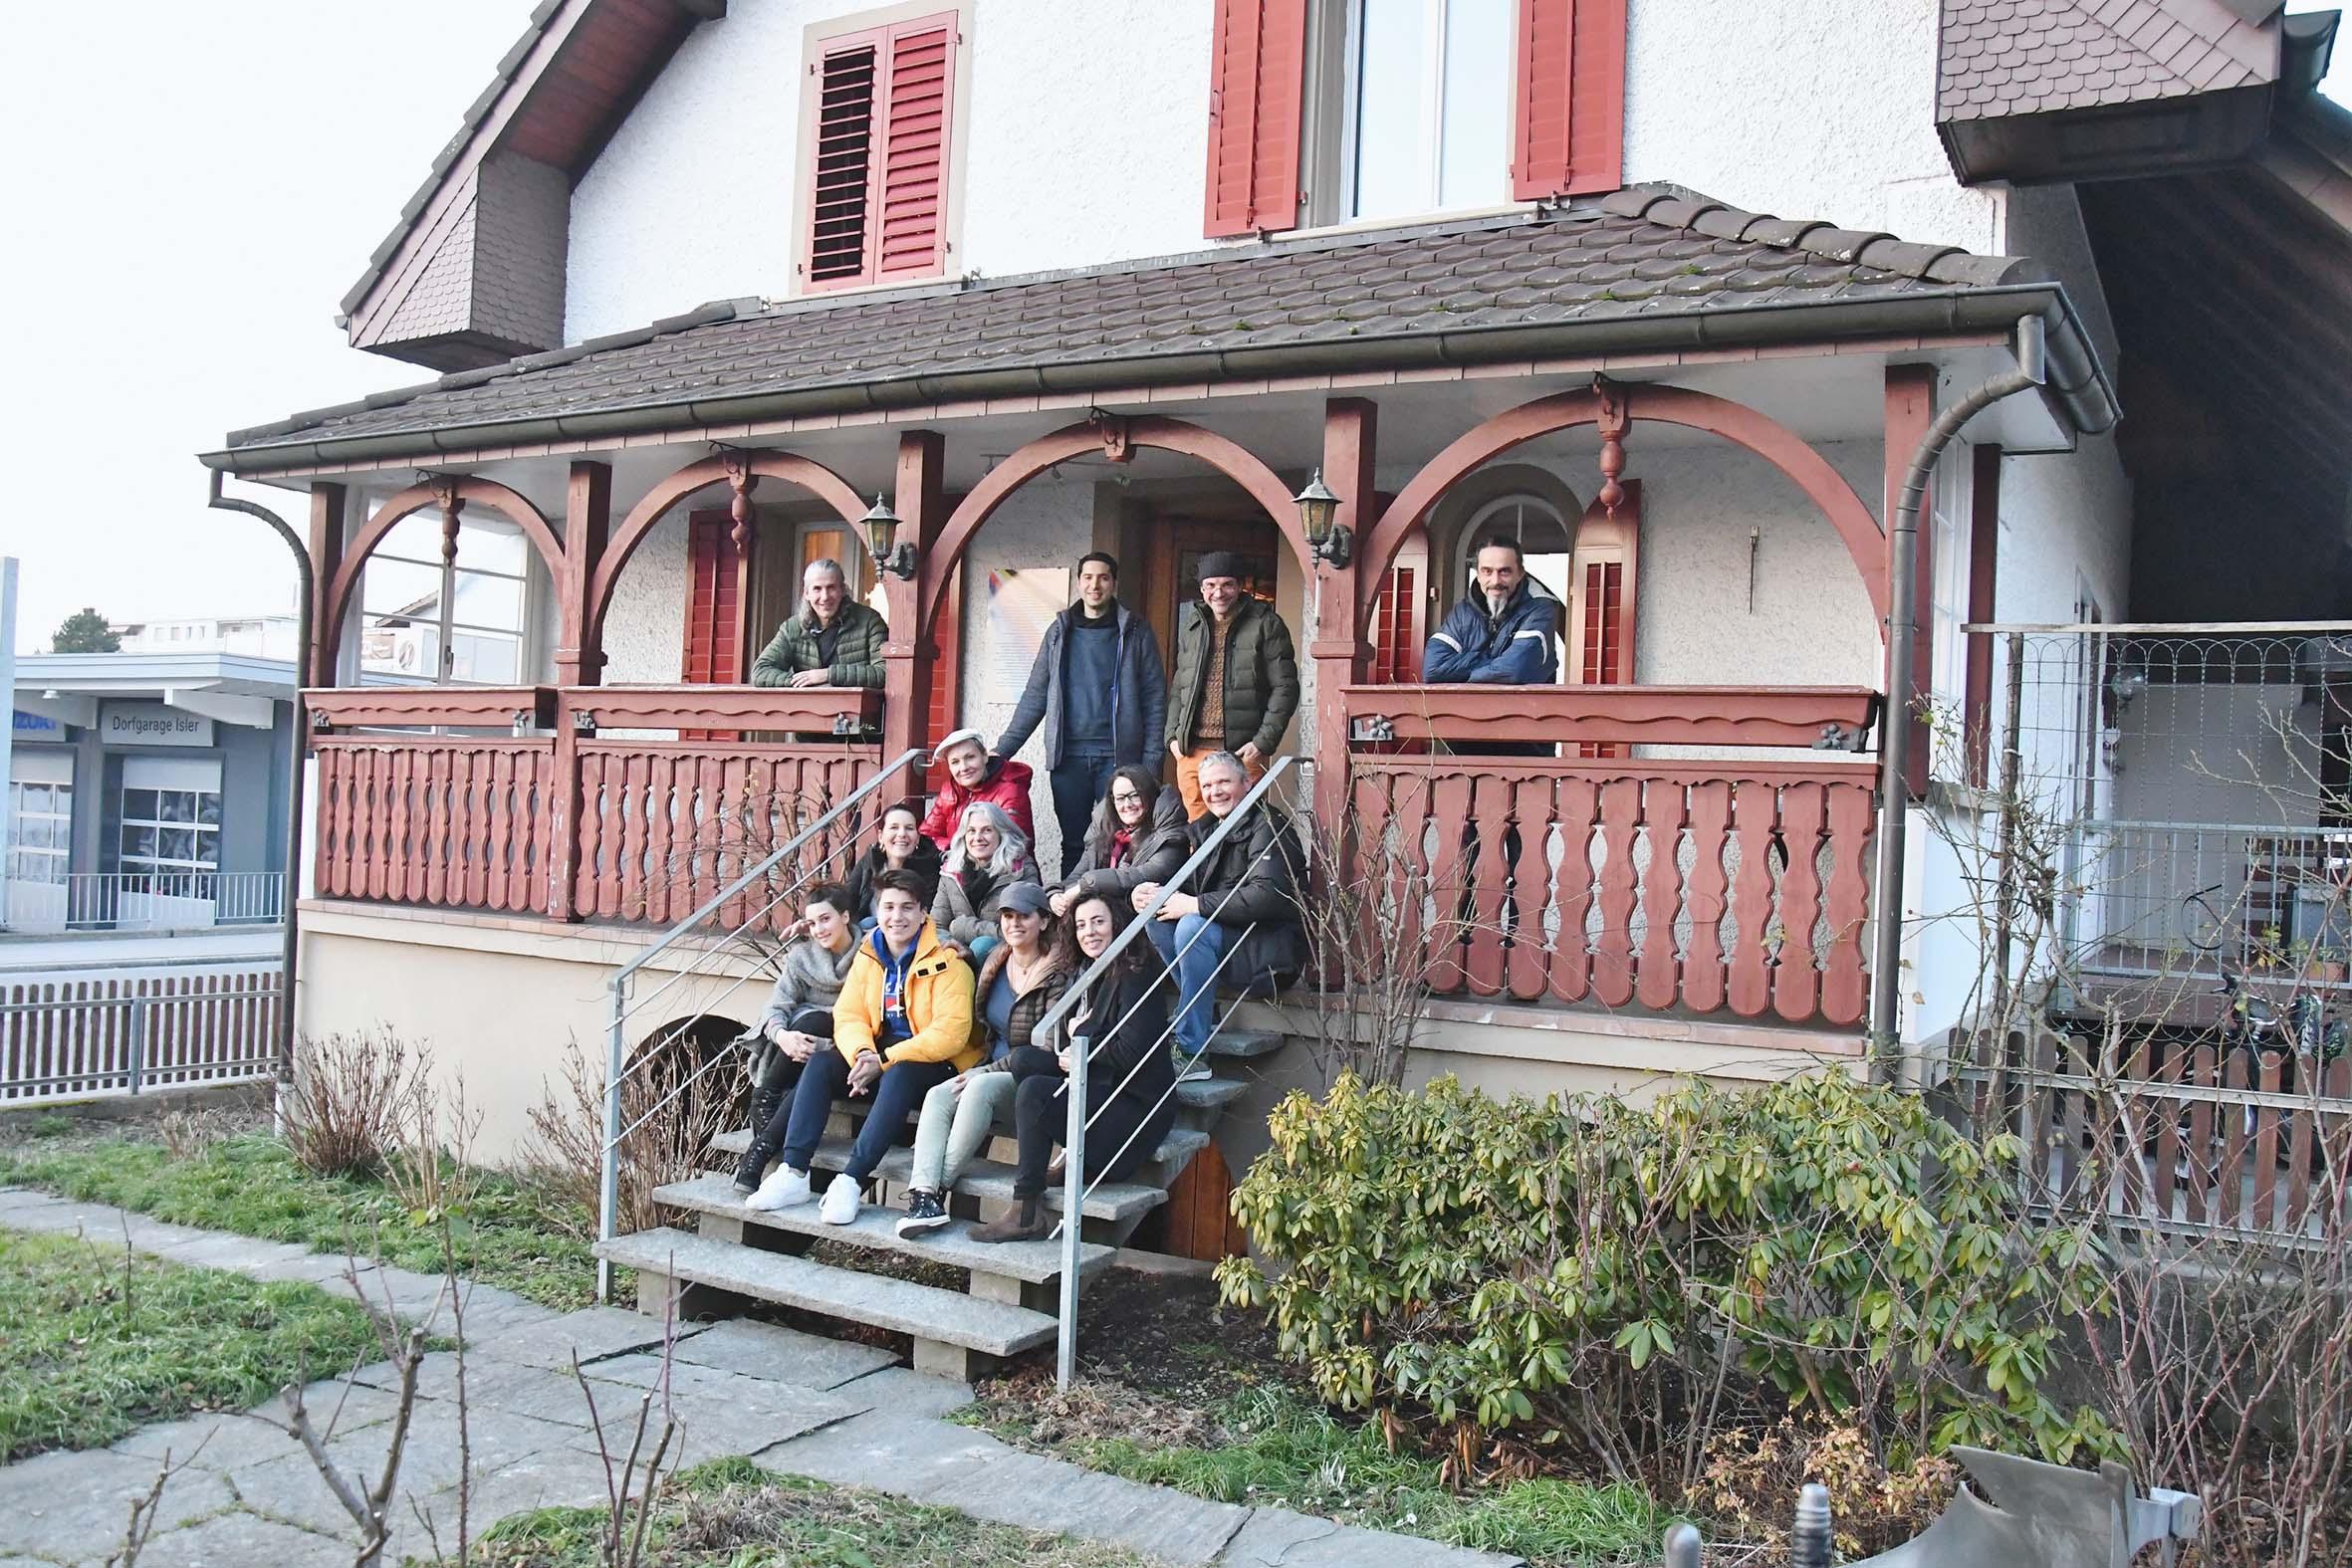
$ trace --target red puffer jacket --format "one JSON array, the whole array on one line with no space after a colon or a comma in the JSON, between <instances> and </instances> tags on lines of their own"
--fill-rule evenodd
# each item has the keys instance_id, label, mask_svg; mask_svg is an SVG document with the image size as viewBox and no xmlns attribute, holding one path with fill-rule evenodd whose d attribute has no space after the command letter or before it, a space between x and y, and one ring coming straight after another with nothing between
<instances>
[{"instance_id":1,"label":"red puffer jacket","mask_svg":"<svg viewBox=\"0 0 2352 1568\"><path fill-rule=\"evenodd\" d=\"M922 822L920 831L944 852L950 849L965 807L975 800L986 800L1004 809L1034 847L1036 838L1030 792L1035 771L1028 765L1011 759L995 762L977 789L968 790L950 779L943 783Z\"/></svg>"}]
</instances>

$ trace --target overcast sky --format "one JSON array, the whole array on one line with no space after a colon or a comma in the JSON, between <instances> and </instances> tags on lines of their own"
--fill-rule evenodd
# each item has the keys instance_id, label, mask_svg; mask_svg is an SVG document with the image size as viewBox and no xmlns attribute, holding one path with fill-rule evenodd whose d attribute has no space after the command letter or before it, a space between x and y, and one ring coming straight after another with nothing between
<instances>
[{"instance_id":1,"label":"overcast sky","mask_svg":"<svg viewBox=\"0 0 2352 1568\"><path fill-rule=\"evenodd\" d=\"M85 603L116 619L291 608L293 568L283 546L257 521L204 508L205 474L191 454L216 446L225 430L427 377L419 368L348 348L331 319L339 301L529 15L527 0L81 0L76 4L11 7L0 111L11 220L0 253L10 350L0 382L14 495L0 519L0 553L21 557L19 649L44 650L57 623ZM254 487L242 490L302 526L300 495ZM2342 49L2329 88L2341 100L2352 82L2352 47Z\"/></svg>"}]
</instances>

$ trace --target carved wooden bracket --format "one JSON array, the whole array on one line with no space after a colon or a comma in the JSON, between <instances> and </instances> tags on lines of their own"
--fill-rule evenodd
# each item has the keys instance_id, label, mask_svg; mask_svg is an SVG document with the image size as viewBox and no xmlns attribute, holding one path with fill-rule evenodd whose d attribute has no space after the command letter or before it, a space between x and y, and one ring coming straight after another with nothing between
<instances>
[{"instance_id":1,"label":"carved wooden bracket","mask_svg":"<svg viewBox=\"0 0 2352 1568\"><path fill-rule=\"evenodd\" d=\"M432 492L442 515L442 555L445 564L454 563L457 554L460 513L464 505L457 479L436 476L431 482Z\"/></svg>"},{"instance_id":2,"label":"carved wooden bracket","mask_svg":"<svg viewBox=\"0 0 2352 1568\"><path fill-rule=\"evenodd\" d=\"M1624 443L1631 421L1628 397L1625 390L1596 373L1593 386L1600 410L1596 425L1602 443L1599 460L1602 482L1597 496L1607 516L1613 520L1626 494L1620 479L1626 465Z\"/></svg>"},{"instance_id":3,"label":"carved wooden bracket","mask_svg":"<svg viewBox=\"0 0 2352 1568\"><path fill-rule=\"evenodd\" d=\"M1122 464L1130 462L1133 454L1128 420L1121 416L1112 415L1097 409L1089 411L1088 422L1100 439L1106 461Z\"/></svg>"},{"instance_id":4,"label":"carved wooden bracket","mask_svg":"<svg viewBox=\"0 0 2352 1568\"><path fill-rule=\"evenodd\" d=\"M730 511L732 521L731 538L739 557L748 551L750 538L751 504L750 496L758 477L752 468L750 454L731 450L722 454L727 480L732 492Z\"/></svg>"}]
</instances>

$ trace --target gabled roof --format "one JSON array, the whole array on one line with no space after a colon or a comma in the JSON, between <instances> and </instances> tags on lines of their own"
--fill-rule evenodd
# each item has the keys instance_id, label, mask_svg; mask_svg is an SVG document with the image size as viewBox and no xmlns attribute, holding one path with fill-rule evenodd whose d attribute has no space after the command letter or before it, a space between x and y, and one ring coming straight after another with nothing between
<instances>
[{"instance_id":1,"label":"gabled roof","mask_svg":"<svg viewBox=\"0 0 2352 1568\"><path fill-rule=\"evenodd\" d=\"M724 303L651 327L233 433L208 463L227 468L386 457L938 401L1355 368L1526 358L1532 354L1999 330L2029 313L2050 318L2053 368L2078 426L2103 430L2116 413L2059 290L2036 263L1741 211L1673 187L1651 186L1557 212L1256 245L1077 271L789 301Z\"/></svg>"},{"instance_id":2,"label":"gabled roof","mask_svg":"<svg viewBox=\"0 0 2352 1568\"><path fill-rule=\"evenodd\" d=\"M2233 6L2221 0L1945 0L1937 97L1940 120L2012 115L2111 106L2270 83L2277 80L2279 37L2269 22L2277 3Z\"/></svg>"}]
</instances>

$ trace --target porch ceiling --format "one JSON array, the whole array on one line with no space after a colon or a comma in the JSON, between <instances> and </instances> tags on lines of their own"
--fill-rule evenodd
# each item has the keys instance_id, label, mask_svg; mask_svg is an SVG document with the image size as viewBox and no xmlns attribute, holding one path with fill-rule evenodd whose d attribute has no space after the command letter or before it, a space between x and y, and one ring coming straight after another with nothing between
<instances>
[{"instance_id":1,"label":"porch ceiling","mask_svg":"<svg viewBox=\"0 0 2352 1568\"><path fill-rule=\"evenodd\" d=\"M2061 291L2036 264L1736 211L1665 187L1622 191L1597 204L1496 220L1248 245L1170 261L817 300L720 304L653 327L235 433L206 463L236 472L413 458L555 440L604 442L788 415L864 412L965 398L1017 397L1330 372L1510 363L1542 356L1718 349L1999 331L2030 314L2050 323L2056 395L2076 428L2105 429L2116 410Z\"/></svg>"}]
</instances>

